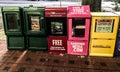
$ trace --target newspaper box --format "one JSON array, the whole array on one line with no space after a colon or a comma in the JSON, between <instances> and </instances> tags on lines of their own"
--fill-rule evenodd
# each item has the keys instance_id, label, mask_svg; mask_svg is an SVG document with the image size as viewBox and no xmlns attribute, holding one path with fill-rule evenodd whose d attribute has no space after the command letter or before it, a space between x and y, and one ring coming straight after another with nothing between
<instances>
[{"instance_id":1,"label":"newspaper box","mask_svg":"<svg viewBox=\"0 0 120 72\"><path fill-rule=\"evenodd\" d=\"M90 13L90 9L88 5L84 5L82 6L69 6L68 9L68 15L67 13L68 21L68 53L71 54L86 55L88 54L88 47L89 37L90 23L91 14ZM74 47L78 48L76 49L79 50L81 49L81 45L82 47L82 51L72 51L70 50L74 50ZM78 47L78 45L79 43L80 45L80 47ZM83 47L81 44L84 44Z\"/></svg>"},{"instance_id":2,"label":"newspaper box","mask_svg":"<svg viewBox=\"0 0 120 72\"><path fill-rule=\"evenodd\" d=\"M110 12L95 12L91 13L92 15L91 31L90 39L89 54L91 56L104 56L113 57L113 55L115 47L116 38L118 27L118 23L119 19L118 15L115 14Z\"/></svg>"}]
</instances>

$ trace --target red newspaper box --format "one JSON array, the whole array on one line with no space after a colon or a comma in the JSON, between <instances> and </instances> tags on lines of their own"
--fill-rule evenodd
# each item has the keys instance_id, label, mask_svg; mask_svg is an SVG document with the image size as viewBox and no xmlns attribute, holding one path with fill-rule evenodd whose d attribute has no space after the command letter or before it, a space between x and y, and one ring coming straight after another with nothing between
<instances>
[{"instance_id":1,"label":"red newspaper box","mask_svg":"<svg viewBox=\"0 0 120 72\"><path fill-rule=\"evenodd\" d=\"M83 5L85 6L69 6L68 9L68 15L67 13L68 21L68 54L72 54L83 55L87 55L88 53L88 46L89 36L90 24L90 20L91 16L90 13L90 9L88 5ZM78 47L78 43L79 44L81 44L81 42L85 45L83 46L82 47L82 51L75 51L71 51L74 50L74 47L75 45L77 47L77 50L80 50L81 48L81 46ZM71 41L73 45L74 44L74 45L73 47L72 45L71 47Z\"/></svg>"},{"instance_id":2,"label":"red newspaper box","mask_svg":"<svg viewBox=\"0 0 120 72\"><path fill-rule=\"evenodd\" d=\"M48 39L48 51L50 52L59 54L60 53L67 53L67 37L65 36L49 36Z\"/></svg>"},{"instance_id":3,"label":"red newspaper box","mask_svg":"<svg viewBox=\"0 0 120 72\"><path fill-rule=\"evenodd\" d=\"M54 53L66 53L67 51L67 8L65 7L46 7L45 10L45 14L46 22L48 37L48 51Z\"/></svg>"}]
</instances>

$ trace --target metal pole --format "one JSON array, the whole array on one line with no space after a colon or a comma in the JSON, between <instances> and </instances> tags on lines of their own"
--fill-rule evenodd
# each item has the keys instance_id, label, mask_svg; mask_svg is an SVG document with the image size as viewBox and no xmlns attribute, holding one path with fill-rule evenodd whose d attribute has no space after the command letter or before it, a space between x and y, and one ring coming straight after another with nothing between
<instances>
[{"instance_id":1,"label":"metal pole","mask_svg":"<svg viewBox=\"0 0 120 72\"><path fill-rule=\"evenodd\" d=\"M61 6L61 0L60 1L60 8Z\"/></svg>"}]
</instances>

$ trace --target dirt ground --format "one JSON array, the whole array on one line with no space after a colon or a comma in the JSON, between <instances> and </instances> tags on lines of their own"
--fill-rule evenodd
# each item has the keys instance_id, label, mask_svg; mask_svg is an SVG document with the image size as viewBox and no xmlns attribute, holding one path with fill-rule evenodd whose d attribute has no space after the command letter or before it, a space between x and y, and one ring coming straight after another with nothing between
<instances>
[{"instance_id":1,"label":"dirt ground","mask_svg":"<svg viewBox=\"0 0 120 72\"><path fill-rule=\"evenodd\" d=\"M6 38L4 31L2 19L2 16L0 12L0 41L3 40L7 39Z\"/></svg>"},{"instance_id":2,"label":"dirt ground","mask_svg":"<svg viewBox=\"0 0 120 72\"><path fill-rule=\"evenodd\" d=\"M4 28L3 27L2 18L1 12L0 14L0 29Z\"/></svg>"},{"instance_id":3,"label":"dirt ground","mask_svg":"<svg viewBox=\"0 0 120 72\"><path fill-rule=\"evenodd\" d=\"M2 40L6 40L6 35L5 37L4 30L2 29L0 29L0 42Z\"/></svg>"}]
</instances>

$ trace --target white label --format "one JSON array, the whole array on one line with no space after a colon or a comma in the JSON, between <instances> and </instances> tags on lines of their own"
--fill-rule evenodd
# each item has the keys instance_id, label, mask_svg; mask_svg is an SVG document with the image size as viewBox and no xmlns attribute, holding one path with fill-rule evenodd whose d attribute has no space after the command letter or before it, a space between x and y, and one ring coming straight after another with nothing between
<instances>
[{"instance_id":1,"label":"white label","mask_svg":"<svg viewBox=\"0 0 120 72\"><path fill-rule=\"evenodd\" d=\"M113 27L114 21L113 19L96 19L96 29L95 27L97 33L98 32L109 32L109 33L113 31Z\"/></svg>"},{"instance_id":2,"label":"white label","mask_svg":"<svg viewBox=\"0 0 120 72\"><path fill-rule=\"evenodd\" d=\"M72 43L74 42L71 43L73 50L73 52L83 52L83 45L85 45L85 43L74 43L76 42Z\"/></svg>"},{"instance_id":3,"label":"white label","mask_svg":"<svg viewBox=\"0 0 120 72\"><path fill-rule=\"evenodd\" d=\"M53 45L62 46L62 40L52 40L52 45L55 46Z\"/></svg>"},{"instance_id":4,"label":"white label","mask_svg":"<svg viewBox=\"0 0 120 72\"><path fill-rule=\"evenodd\" d=\"M73 14L86 14L85 10L84 12L84 7L79 8L81 7L73 7L73 12L70 13Z\"/></svg>"},{"instance_id":5,"label":"white label","mask_svg":"<svg viewBox=\"0 0 120 72\"><path fill-rule=\"evenodd\" d=\"M66 49L63 47L56 47L52 46L51 45L50 50L62 50L62 51Z\"/></svg>"}]
</instances>

